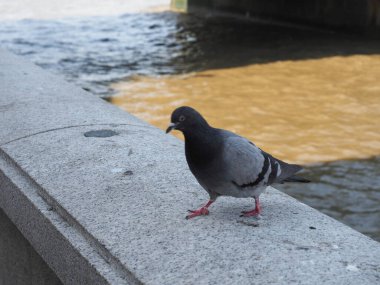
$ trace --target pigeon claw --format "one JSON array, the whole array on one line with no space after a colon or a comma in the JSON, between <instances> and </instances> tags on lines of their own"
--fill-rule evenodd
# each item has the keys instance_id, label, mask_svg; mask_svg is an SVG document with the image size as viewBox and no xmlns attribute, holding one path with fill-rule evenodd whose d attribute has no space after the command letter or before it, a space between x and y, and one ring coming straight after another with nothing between
<instances>
[{"instance_id":1,"label":"pigeon claw","mask_svg":"<svg viewBox=\"0 0 380 285\"><path fill-rule=\"evenodd\" d=\"M188 210L191 214L188 215L187 214L186 219L190 219L195 217L198 216L207 215L209 214L209 210L206 207L202 207L196 210Z\"/></svg>"}]
</instances>

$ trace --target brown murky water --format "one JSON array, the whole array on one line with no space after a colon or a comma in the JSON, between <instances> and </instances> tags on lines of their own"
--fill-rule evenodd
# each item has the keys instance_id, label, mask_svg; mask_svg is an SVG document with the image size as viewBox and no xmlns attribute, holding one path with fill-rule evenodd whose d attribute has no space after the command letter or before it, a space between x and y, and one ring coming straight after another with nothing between
<instances>
[{"instance_id":1,"label":"brown murky water","mask_svg":"<svg viewBox=\"0 0 380 285\"><path fill-rule=\"evenodd\" d=\"M232 130L253 140L260 146L277 156L297 163L307 163L366 157L380 154L380 55L365 56L358 55L346 57L332 57L315 60L284 61L223 69L210 70L189 74L151 78L141 77L131 82L116 83L112 86L121 93L111 98L112 102L163 129L167 126L170 113L176 107L183 105L192 106L201 111L213 125Z\"/></svg>"}]
</instances>

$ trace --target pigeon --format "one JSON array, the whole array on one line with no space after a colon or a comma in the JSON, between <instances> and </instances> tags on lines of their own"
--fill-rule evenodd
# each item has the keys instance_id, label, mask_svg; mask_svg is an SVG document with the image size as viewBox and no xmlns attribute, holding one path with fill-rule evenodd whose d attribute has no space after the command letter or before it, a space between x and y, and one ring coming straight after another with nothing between
<instances>
[{"instance_id":1,"label":"pigeon","mask_svg":"<svg viewBox=\"0 0 380 285\"><path fill-rule=\"evenodd\" d=\"M210 126L201 114L193 108L184 105L174 110L171 116L171 122L166 131L166 134L173 130L178 130L183 133L185 141L185 154L189 168L199 183L209 194L209 201L203 206L195 210L189 210L190 214L185 217L188 219L209 214L208 208L220 196L230 196L238 198L246 198L253 197L255 201L255 209L248 211L243 211L241 217L258 216L261 212L259 197L269 185L276 183L294 182L307 183L311 181L295 175L302 167L295 164L289 164L276 158L262 150L249 140L232 132Z\"/></svg>"}]
</instances>

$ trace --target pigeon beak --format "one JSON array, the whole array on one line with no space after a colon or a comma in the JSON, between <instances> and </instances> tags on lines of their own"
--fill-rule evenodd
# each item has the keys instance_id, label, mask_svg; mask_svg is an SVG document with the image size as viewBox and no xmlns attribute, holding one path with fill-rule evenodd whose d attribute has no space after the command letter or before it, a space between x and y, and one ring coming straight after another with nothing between
<instances>
[{"instance_id":1,"label":"pigeon beak","mask_svg":"<svg viewBox=\"0 0 380 285\"><path fill-rule=\"evenodd\" d=\"M177 124L173 123L170 123L167 129L166 130L166 134L168 134L171 130L175 129L175 128Z\"/></svg>"}]
</instances>

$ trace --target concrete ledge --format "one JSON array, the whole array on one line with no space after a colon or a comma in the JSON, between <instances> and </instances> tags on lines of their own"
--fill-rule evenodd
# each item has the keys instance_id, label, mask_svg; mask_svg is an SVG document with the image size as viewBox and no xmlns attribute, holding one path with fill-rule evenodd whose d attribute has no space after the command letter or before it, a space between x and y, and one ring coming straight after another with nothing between
<instances>
[{"instance_id":1,"label":"concrete ledge","mask_svg":"<svg viewBox=\"0 0 380 285\"><path fill-rule=\"evenodd\" d=\"M54 273L43 260L10 220L0 208L0 284L4 285L8 284L19 285L63 285Z\"/></svg>"},{"instance_id":2,"label":"concrete ledge","mask_svg":"<svg viewBox=\"0 0 380 285\"><path fill-rule=\"evenodd\" d=\"M210 216L188 221L184 219L187 209L199 206L207 197L190 173L185 162L182 142L70 84L5 51L0 51L0 206L64 284L251 284L255 282L266 284L374 284L380 283L380 244L367 237L272 188L263 195L263 216L261 220L239 218L240 211L252 207L252 200L223 198L212 207ZM114 132L91 132L105 129Z\"/></svg>"}]
</instances>

